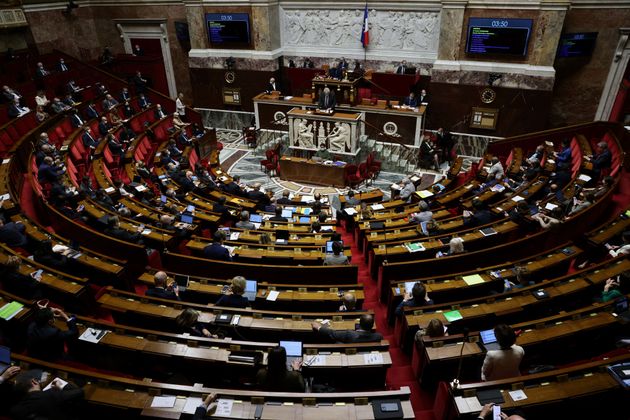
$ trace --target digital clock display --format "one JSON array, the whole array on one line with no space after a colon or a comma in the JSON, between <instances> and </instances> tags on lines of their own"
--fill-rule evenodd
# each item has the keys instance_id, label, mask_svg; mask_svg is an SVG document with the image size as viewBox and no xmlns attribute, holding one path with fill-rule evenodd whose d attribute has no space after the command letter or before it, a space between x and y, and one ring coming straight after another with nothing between
<instances>
[{"instance_id":1,"label":"digital clock display","mask_svg":"<svg viewBox=\"0 0 630 420\"><path fill-rule=\"evenodd\" d=\"M526 19L477 18L470 18L468 28L466 48L466 52L470 54L485 54L518 55L525 56L532 27L532 19Z\"/></svg>"},{"instance_id":2,"label":"digital clock display","mask_svg":"<svg viewBox=\"0 0 630 420\"><path fill-rule=\"evenodd\" d=\"M234 13L230 14L224 13L209 13L205 15L209 39L212 44L226 46L247 46L250 42L249 14L245 13Z\"/></svg>"}]
</instances>

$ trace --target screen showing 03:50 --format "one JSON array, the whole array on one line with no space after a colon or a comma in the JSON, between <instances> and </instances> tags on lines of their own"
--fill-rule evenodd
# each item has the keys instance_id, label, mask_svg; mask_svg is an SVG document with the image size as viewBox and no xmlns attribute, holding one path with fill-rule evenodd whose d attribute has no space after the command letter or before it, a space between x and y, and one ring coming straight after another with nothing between
<instances>
[{"instance_id":1,"label":"screen showing 03:50","mask_svg":"<svg viewBox=\"0 0 630 420\"><path fill-rule=\"evenodd\" d=\"M206 19L209 39L212 44L249 44L250 40L249 19L249 14L245 13L222 14L208 13Z\"/></svg>"}]
</instances>

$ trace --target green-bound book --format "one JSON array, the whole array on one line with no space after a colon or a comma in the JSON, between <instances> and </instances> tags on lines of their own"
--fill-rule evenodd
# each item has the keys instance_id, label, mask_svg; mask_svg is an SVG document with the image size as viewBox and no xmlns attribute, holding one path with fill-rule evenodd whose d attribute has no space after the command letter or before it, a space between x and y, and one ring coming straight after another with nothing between
<instances>
[{"instance_id":1,"label":"green-bound book","mask_svg":"<svg viewBox=\"0 0 630 420\"><path fill-rule=\"evenodd\" d=\"M460 312L459 310L455 310L451 311L442 313L448 322L453 322L457 320L463 319L463 317Z\"/></svg>"},{"instance_id":2,"label":"green-bound book","mask_svg":"<svg viewBox=\"0 0 630 420\"><path fill-rule=\"evenodd\" d=\"M21 311L24 305L18 302L14 301L5 305L1 308L0 309L0 318L1 318L8 321Z\"/></svg>"},{"instance_id":3,"label":"green-bound book","mask_svg":"<svg viewBox=\"0 0 630 420\"><path fill-rule=\"evenodd\" d=\"M414 252L424 251L425 250L424 246L420 243L408 243L410 244L406 244L406 248L411 252L413 253Z\"/></svg>"}]
</instances>

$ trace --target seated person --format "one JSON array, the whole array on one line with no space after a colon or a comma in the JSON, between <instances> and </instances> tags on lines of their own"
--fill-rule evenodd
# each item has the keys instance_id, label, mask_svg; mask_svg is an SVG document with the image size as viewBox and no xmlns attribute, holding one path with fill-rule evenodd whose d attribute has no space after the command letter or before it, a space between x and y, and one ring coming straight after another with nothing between
<instances>
[{"instance_id":1,"label":"seated person","mask_svg":"<svg viewBox=\"0 0 630 420\"><path fill-rule=\"evenodd\" d=\"M276 207L275 210L275 215L269 219L272 222L288 222L288 219L282 216L283 208L281 207Z\"/></svg>"},{"instance_id":2,"label":"seated person","mask_svg":"<svg viewBox=\"0 0 630 420\"><path fill-rule=\"evenodd\" d=\"M3 217L0 215L0 243L3 243L12 248L19 247L25 247L28 243L28 239L25 233L26 230L25 225L20 222L10 222L6 223Z\"/></svg>"},{"instance_id":3,"label":"seated person","mask_svg":"<svg viewBox=\"0 0 630 420\"><path fill-rule=\"evenodd\" d=\"M2 285L4 289L10 292L26 298L36 300L42 298L42 292L39 281L39 277L35 277L35 273L31 273L31 275L25 275L20 272L21 261L20 257L11 254L0 266L0 277L2 280Z\"/></svg>"},{"instance_id":4,"label":"seated person","mask_svg":"<svg viewBox=\"0 0 630 420\"><path fill-rule=\"evenodd\" d=\"M609 251L609 255L615 258L621 255L626 255L630 254L630 231L625 231L622 235L623 244L619 246L611 245L607 243L605 245L608 251Z\"/></svg>"},{"instance_id":5,"label":"seated person","mask_svg":"<svg viewBox=\"0 0 630 420\"><path fill-rule=\"evenodd\" d=\"M549 212L549 216L543 213L537 213L531 217L536 220L540 225L543 229L548 229L558 225L562 222L563 219L562 210L559 206Z\"/></svg>"},{"instance_id":6,"label":"seated person","mask_svg":"<svg viewBox=\"0 0 630 420\"><path fill-rule=\"evenodd\" d=\"M292 202L290 198L290 191L288 190L283 190L282 195L282 197L281 197L276 200L276 204L279 205L288 205L292 204Z\"/></svg>"},{"instance_id":7,"label":"seated person","mask_svg":"<svg viewBox=\"0 0 630 420\"><path fill-rule=\"evenodd\" d=\"M341 305L338 310L340 312L354 312L358 310L356 296L352 293L348 292L344 294L342 298Z\"/></svg>"},{"instance_id":8,"label":"seated person","mask_svg":"<svg viewBox=\"0 0 630 420\"><path fill-rule=\"evenodd\" d=\"M228 261L232 261L232 258L228 249L223 246L223 243L226 237L225 231L217 230L213 235L213 242L209 245L204 248L203 253L205 258L217 260Z\"/></svg>"},{"instance_id":9,"label":"seated person","mask_svg":"<svg viewBox=\"0 0 630 420\"><path fill-rule=\"evenodd\" d=\"M42 387L42 370L34 369L19 373L16 378L14 388L16 395L20 398L15 401L11 410L12 418L17 419L68 419L66 420L74 419L79 407L75 407L74 404L83 400L85 395L84 390L70 383L64 385L60 380L56 379L51 382L51 389L44 391Z\"/></svg>"},{"instance_id":10,"label":"seated person","mask_svg":"<svg viewBox=\"0 0 630 420\"><path fill-rule=\"evenodd\" d=\"M312 325L313 330L321 337L325 337L337 343L352 343L375 342L382 341L383 337L379 332L373 332L374 322L373 316L369 314L364 314L360 316L359 328L355 330L341 330L337 331L330 328L330 327L317 322L313 322Z\"/></svg>"},{"instance_id":11,"label":"seated person","mask_svg":"<svg viewBox=\"0 0 630 420\"><path fill-rule=\"evenodd\" d=\"M414 185L409 178L405 177L402 181L402 188L400 192L399 198L404 201L406 201L410 200L412 195L416 190L416 189Z\"/></svg>"},{"instance_id":12,"label":"seated person","mask_svg":"<svg viewBox=\"0 0 630 420\"><path fill-rule=\"evenodd\" d=\"M229 209L226 205L227 200L225 196L220 196L216 203L213 206L212 212L220 214L223 219L230 217ZM248 222L249 220L249 214L248 216Z\"/></svg>"},{"instance_id":13,"label":"seated person","mask_svg":"<svg viewBox=\"0 0 630 420\"><path fill-rule=\"evenodd\" d=\"M429 205L423 200L418 203L420 211L411 216L409 221L417 223L426 222L433 220L433 213L429 209Z\"/></svg>"},{"instance_id":14,"label":"seated person","mask_svg":"<svg viewBox=\"0 0 630 420\"><path fill-rule=\"evenodd\" d=\"M458 237L453 237L449 242L449 250L444 253L440 251L436 254L436 258L439 258L459 254L465 252L464 247L464 243L463 239Z\"/></svg>"},{"instance_id":15,"label":"seated person","mask_svg":"<svg viewBox=\"0 0 630 420\"><path fill-rule=\"evenodd\" d=\"M414 92L410 92L410 93L403 101L403 105L414 108L418 106L418 104L419 104Z\"/></svg>"},{"instance_id":16,"label":"seated person","mask_svg":"<svg viewBox=\"0 0 630 420\"><path fill-rule=\"evenodd\" d=\"M411 294L405 293L403 300L397 307L395 310L395 314L398 316L402 316L404 313L404 307L416 307L429 305L433 305L433 301L428 297L428 293L424 285L420 282L416 282L412 288Z\"/></svg>"},{"instance_id":17,"label":"seated person","mask_svg":"<svg viewBox=\"0 0 630 420\"><path fill-rule=\"evenodd\" d=\"M492 381L520 376L519 366L524 354L523 348L515 344L516 340L516 335L511 327L505 324L499 324L494 329L494 333L497 341L500 346L499 350L488 350L481 371L481 377L482 381Z\"/></svg>"},{"instance_id":18,"label":"seated person","mask_svg":"<svg viewBox=\"0 0 630 420\"><path fill-rule=\"evenodd\" d=\"M600 298L601 302L605 303L614 300L618 298L623 297L623 294L618 290L620 286L620 280L619 282L620 277L615 278L608 278L605 283L603 291Z\"/></svg>"},{"instance_id":19,"label":"seated person","mask_svg":"<svg viewBox=\"0 0 630 420\"><path fill-rule=\"evenodd\" d=\"M176 300L180 300L178 285L174 280L169 283L169 279L167 274L163 271L157 271L154 276L154 287L147 289L145 293L146 296L159 298L166 299Z\"/></svg>"},{"instance_id":20,"label":"seated person","mask_svg":"<svg viewBox=\"0 0 630 420\"><path fill-rule=\"evenodd\" d=\"M288 370L286 365L287 363L286 349L281 346L271 348L268 354L268 358L267 367L259 370L256 376L258 386L264 391L273 392L305 392L305 384L300 369L301 363L299 359L294 359L292 366L292 370Z\"/></svg>"},{"instance_id":21,"label":"seated person","mask_svg":"<svg viewBox=\"0 0 630 420\"><path fill-rule=\"evenodd\" d=\"M567 169L571 166L572 156L570 144L570 139L566 138L562 140L562 149L560 153L554 152L556 164L556 169Z\"/></svg>"},{"instance_id":22,"label":"seated person","mask_svg":"<svg viewBox=\"0 0 630 420\"><path fill-rule=\"evenodd\" d=\"M608 144L604 141L597 143L598 151L592 158L588 157L586 159L590 160L593 166L593 176L595 180L599 179L602 169L610 169L612 164L612 155L608 147Z\"/></svg>"},{"instance_id":23,"label":"seated person","mask_svg":"<svg viewBox=\"0 0 630 420\"><path fill-rule=\"evenodd\" d=\"M348 207L353 207L359 205L361 202L359 198L355 197L355 192L351 190L347 193L345 200L345 206Z\"/></svg>"},{"instance_id":24,"label":"seated person","mask_svg":"<svg viewBox=\"0 0 630 420\"><path fill-rule=\"evenodd\" d=\"M178 112L174 112L172 120L173 126L175 130L180 130L188 126L189 124L182 121Z\"/></svg>"},{"instance_id":25,"label":"seated person","mask_svg":"<svg viewBox=\"0 0 630 420\"><path fill-rule=\"evenodd\" d=\"M340 242L334 241L332 244L332 248L333 254L327 254L324 259L323 265L348 265L349 263L348 257L343 254L343 247Z\"/></svg>"},{"instance_id":26,"label":"seated person","mask_svg":"<svg viewBox=\"0 0 630 420\"><path fill-rule=\"evenodd\" d=\"M244 295L246 286L246 279L241 276L235 276L231 281L230 287L227 290L217 301L215 305L218 306L230 307L239 308L245 308L250 306L249 301Z\"/></svg>"},{"instance_id":27,"label":"seated person","mask_svg":"<svg viewBox=\"0 0 630 420\"><path fill-rule=\"evenodd\" d=\"M238 228L246 230L251 230L255 229L255 225L250 220L250 216L249 212L244 210L243 212L242 210L240 217L240 221L235 224L235 227Z\"/></svg>"},{"instance_id":28,"label":"seated person","mask_svg":"<svg viewBox=\"0 0 630 420\"><path fill-rule=\"evenodd\" d=\"M492 222L494 216L485 203L477 198L472 199L472 206L473 210L472 212L467 210L463 211L464 225L466 227L474 227L484 225Z\"/></svg>"},{"instance_id":29,"label":"seated person","mask_svg":"<svg viewBox=\"0 0 630 420\"><path fill-rule=\"evenodd\" d=\"M39 245L34 252L34 260L42 265L62 271L66 268L68 264L68 260L66 255L59 253L53 251L52 242L49 240L43 240Z\"/></svg>"},{"instance_id":30,"label":"seated person","mask_svg":"<svg viewBox=\"0 0 630 420\"><path fill-rule=\"evenodd\" d=\"M211 334L207 327L207 325L198 321L199 316L199 312L191 308L186 308L176 317L175 321L180 333L187 333L192 336L217 338L217 335Z\"/></svg>"},{"instance_id":31,"label":"seated person","mask_svg":"<svg viewBox=\"0 0 630 420\"><path fill-rule=\"evenodd\" d=\"M417 332L414 338L418 348L424 348L424 337L435 338L443 337L448 335L447 330L440 319L435 318L430 320L428 325L424 328L421 327Z\"/></svg>"},{"instance_id":32,"label":"seated person","mask_svg":"<svg viewBox=\"0 0 630 420\"><path fill-rule=\"evenodd\" d=\"M491 160L491 166L488 171L487 176L487 181L493 184L503 179L505 175L504 169L498 157L494 156Z\"/></svg>"},{"instance_id":33,"label":"seated person","mask_svg":"<svg viewBox=\"0 0 630 420\"><path fill-rule=\"evenodd\" d=\"M143 242L142 239L141 233L140 231L133 233L121 228L120 221L118 216L113 216L108 218L108 225L104 232L107 235L118 239L127 242L135 243L139 244Z\"/></svg>"},{"instance_id":34,"label":"seated person","mask_svg":"<svg viewBox=\"0 0 630 420\"><path fill-rule=\"evenodd\" d=\"M27 333L27 348L29 356L40 359L53 361L66 357L65 348L67 340L73 339L77 337L79 333L76 323L76 317L70 317L64 312L57 308L44 308L38 310L35 314L35 320L28 326ZM66 322L68 329L63 331L54 325L54 318L60 318Z\"/></svg>"},{"instance_id":35,"label":"seated person","mask_svg":"<svg viewBox=\"0 0 630 420\"><path fill-rule=\"evenodd\" d=\"M323 160L332 160L332 155L326 147L326 144L323 142L321 142L319 150L313 155Z\"/></svg>"},{"instance_id":36,"label":"seated person","mask_svg":"<svg viewBox=\"0 0 630 420\"><path fill-rule=\"evenodd\" d=\"M585 209L590 206L595 202L595 198L593 192L585 192L581 194L582 198L577 200L574 196L573 203L571 209L567 215L570 216L575 214Z\"/></svg>"}]
</instances>

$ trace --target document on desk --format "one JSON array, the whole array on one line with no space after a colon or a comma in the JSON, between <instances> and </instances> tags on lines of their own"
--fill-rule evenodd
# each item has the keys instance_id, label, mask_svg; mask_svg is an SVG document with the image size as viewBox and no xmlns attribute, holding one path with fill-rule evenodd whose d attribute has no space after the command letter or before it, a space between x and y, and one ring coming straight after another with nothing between
<instances>
[{"instance_id":1,"label":"document on desk","mask_svg":"<svg viewBox=\"0 0 630 420\"><path fill-rule=\"evenodd\" d=\"M172 408L175 406L176 400L176 396L155 396L152 401L151 403L151 407L154 408Z\"/></svg>"},{"instance_id":2,"label":"document on desk","mask_svg":"<svg viewBox=\"0 0 630 420\"><path fill-rule=\"evenodd\" d=\"M559 206L555 205L557 204L552 203L548 203L545 205L545 209L550 211Z\"/></svg>"},{"instance_id":3,"label":"document on desk","mask_svg":"<svg viewBox=\"0 0 630 420\"><path fill-rule=\"evenodd\" d=\"M276 301L278 297L280 292L278 291L269 291L268 296L267 294L266 300L271 301Z\"/></svg>"},{"instance_id":4,"label":"document on desk","mask_svg":"<svg viewBox=\"0 0 630 420\"><path fill-rule=\"evenodd\" d=\"M53 388L52 387L52 386L55 381L59 382L61 385L61 389L65 388L65 387L68 383L68 382L58 377L57 377L51 381L43 390L43 391L47 391Z\"/></svg>"},{"instance_id":5,"label":"document on desk","mask_svg":"<svg viewBox=\"0 0 630 420\"><path fill-rule=\"evenodd\" d=\"M231 241L235 241L239 239L240 233L241 232L232 232L230 235L230 239Z\"/></svg>"},{"instance_id":6,"label":"document on desk","mask_svg":"<svg viewBox=\"0 0 630 420\"><path fill-rule=\"evenodd\" d=\"M515 401L515 402L527 399L527 395L525 394L523 390L516 390L512 391L508 391L509 394L513 401Z\"/></svg>"},{"instance_id":7,"label":"document on desk","mask_svg":"<svg viewBox=\"0 0 630 420\"><path fill-rule=\"evenodd\" d=\"M385 207L381 204L375 204L371 206L371 209L375 211L379 210L383 210Z\"/></svg>"},{"instance_id":8,"label":"document on desk","mask_svg":"<svg viewBox=\"0 0 630 420\"><path fill-rule=\"evenodd\" d=\"M194 414L197 408L198 407L203 403L202 398L196 397L187 397L185 405L183 409L183 413L190 414Z\"/></svg>"},{"instance_id":9,"label":"document on desk","mask_svg":"<svg viewBox=\"0 0 630 420\"><path fill-rule=\"evenodd\" d=\"M98 343L108 332L109 331L93 328L87 328L79 338L80 340L92 343Z\"/></svg>"},{"instance_id":10,"label":"document on desk","mask_svg":"<svg viewBox=\"0 0 630 420\"><path fill-rule=\"evenodd\" d=\"M419 190L421 191L416 191L416 195L417 195L421 198L426 198L430 197L434 195L431 191L423 190Z\"/></svg>"},{"instance_id":11,"label":"document on desk","mask_svg":"<svg viewBox=\"0 0 630 420\"><path fill-rule=\"evenodd\" d=\"M512 197L511 200L515 202L518 202L523 200L524 198L520 196L517 195L517 196Z\"/></svg>"},{"instance_id":12,"label":"document on desk","mask_svg":"<svg viewBox=\"0 0 630 420\"><path fill-rule=\"evenodd\" d=\"M455 401L459 414L475 413L479 413L483 408L479 401L476 397L469 397L465 398L460 396L456 396Z\"/></svg>"},{"instance_id":13,"label":"document on desk","mask_svg":"<svg viewBox=\"0 0 630 420\"><path fill-rule=\"evenodd\" d=\"M589 182L591 179L591 177L587 175L583 174L582 174L578 176L578 180L585 182Z\"/></svg>"},{"instance_id":14,"label":"document on desk","mask_svg":"<svg viewBox=\"0 0 630 420\"><path fill-rule=\"evenodd\" d=\"M319 355L305 355L304 358L304 363L302 363L306 366L325 366L326 364L326 356L321 354L317 354Z\"/></svg>"},{"instance_id":15,"label":"document on desk","mask_svg":"<svg viewBox=\"0 0 630 420\"><path fill-rule=\"evenodd\" d=\"M357 214L357 212L353 207L349 207L344 209L344 212L350 216Z\"/></svg>"},{"instance_id":16,"label":"document on desk","mask_svg":"<svg viewBox=\"0 0 630 420\"><path fill-rule=\"evenodd\" d=\"M479 274L475 274L473 275L463 276L462 279L464 280L467 285L471 285L484 283L484 279Z\"/></svg>"},{"instance_id":17,"label":"document on desk","mask_svg":"<svg viewBox=\"0 0 630 420\"><path fill-rule=\"evenodd\" d=\"M368 353L364 354L364 363L367 365L382 365L384 362L383 355L379 352L371 352L373 353Z\"/></svg>"},{"instance_id":18,"label":"document on desk","mask_svg":"<svg viewBox=\"0 0 630 420\"><path fill-rule=\"evenodd\" d=\"M217 408L213 416L216 417L226 417L231 416L232 407L233 407L234 400L228 399L218 399L217 402Z\"/></svg>"}]
</instances>

